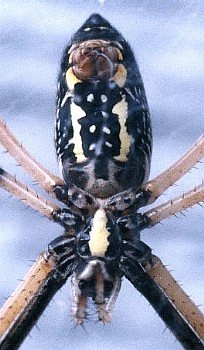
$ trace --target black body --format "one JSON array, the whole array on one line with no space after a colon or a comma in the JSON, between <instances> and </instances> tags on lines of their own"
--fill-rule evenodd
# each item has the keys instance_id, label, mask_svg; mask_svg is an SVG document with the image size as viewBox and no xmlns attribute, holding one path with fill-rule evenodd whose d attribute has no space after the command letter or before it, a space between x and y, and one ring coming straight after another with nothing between
<instances>
[{"instance_id":1,"label":"black body","mask_svg":"<svg viewBox=\"0 0 204 350\"><path fill-rule=\"evenodd\" d=\"M143 84L139 70L132 51L129 45L118 31L108 22L99 15L93 14L75 34L65 51L62 59L60 72L57 98L56 147L57 154L62 166L62 172L67 186L74 185L97 197L106 198L117 193L131 188L139 190L142 183L147 180L149 174L152 146L152 138L150 117ZM72 86L67 78L68 70L73 76L73 68L76 64L72 58L73 47L79 45L84 42L90 43L86 53L81 58L89 64L88 60L92 54L91 64L96 66L95 70L79 78ZM107 43L111 58L104 55L100 48L100 40ZM80 157L75 151L76 143L80 145ZM91 48L91 41L99 41L99 45ZM120 56L111 61L116 49ZM107 70L107 74L102 73L104 66ZM82 68L88 69L86 63ZM112 63L114 72L110 70Z\"/></svg>"}]
</instances>

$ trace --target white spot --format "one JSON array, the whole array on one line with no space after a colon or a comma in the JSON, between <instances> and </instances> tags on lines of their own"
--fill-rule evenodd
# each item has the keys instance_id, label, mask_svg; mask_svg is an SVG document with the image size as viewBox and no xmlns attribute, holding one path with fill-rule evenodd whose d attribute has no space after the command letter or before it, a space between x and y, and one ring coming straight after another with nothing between
<instances>
[{"instance_id":1,"label":"white spot","mask_svg":"<svg viewBox=\"0 0 204 350\"><path fill-rule=\"evenodd\" d=\"M94 27L90 28L91 27L84 28L84 31L87 32L91 30L97 29L104 30L108 30L108 28L106 27L101 26L99 27L98 26ZM106 1L104 0L99 0L99 3L103 3Z\"/></svg>"},{"instance_id":2,"label":"white spot","mask_svg":"<svg viewBox=\"0 0 204 350\"><path fill-rule=\"evenodd\" d=\"M103 126L103 132L109 135L111 132L109 128L105 126L104 128Z\"/></svg>"},{"instance_id":3,"label":"white spot","mask_svg":"<svg viewBox=\"0 0 204 350\"><path fill-rule=\"evenodd\" d=\"M61 144L62 139L60 138L57 140L59 145Z\"/></svg>"},{"instance_id":4,"label":"white spot","mask_svg":"<svg viewBox=\"0 0 204 350\"><path fill-rule=\"evenodd\" d=\"M89 147L90 152L91 151L95 149L96 145L95 144L91 144Z\"/></svg>"},{"instance_id":5,"label":"white spot","mask_svg":"<svg viewBox=\"0 0 204 350\"><path fill-rule=\"evenodd\" d=\"M66 137L66 133L63 133L62 137L65 138Z\"/></svg>"},{"instance_id":6,"label":"white spot","mask_svg":"<svg viewBox=\"0 0 204 350\"><path fill-rule=\"evenodd\" d=\"M96 128L96 126L95 125L91 125L89 129L90 132L93 133L95 132Z\"/></svg>"},{"instance_id":7,"label":"white spot","mask_svg":"<svg viewBox=\"0 0 204 350\"><path fill-rule=\"evenodd\" d=\"M100 26L102 27L97 27L98 29L103 30L108 30L108 28L106 27ZM99 0L99 2L104 3L106 1L104 0Z\"/></svg>"},{"instance_id":8,"label":"white spot","mask_svg":"<svg viewBox=\"0 0 204 350\"><path fill-rule=\"evenodd\" d=\"M107 141L106 140L105 144L107 147L112 148L112 144Z\"/></svg>"},{"instance_id":9,"label":"white spot","mask_svg":"<svg viewBox=\"0 0 204 350\"><path fill-rule=\"evenodd\" d=\"M102 94L101 97L101 99L102 103L108 102L106 101L108 100L107 96Z\"/></svg>"},{"instance_id":10,"label":"white spot","mask_svg":"<svg viewBox=\"0 0 204 350\"><path fill-rule=\"evenodd\" d=\"M108 117L108 113L104 111L102 111L102 116L107 118Z\"/></svg>"},{"instance_id":11,"label":"white spot","mask_svg":"<svg viewBox=\"0 0 204 350\"><path fill-rule=\"evenodd\" d=\"M89 102L93 102L94 99L94 95L92 93L87 96L87 101Z\"/></svg>"}]
</instances>

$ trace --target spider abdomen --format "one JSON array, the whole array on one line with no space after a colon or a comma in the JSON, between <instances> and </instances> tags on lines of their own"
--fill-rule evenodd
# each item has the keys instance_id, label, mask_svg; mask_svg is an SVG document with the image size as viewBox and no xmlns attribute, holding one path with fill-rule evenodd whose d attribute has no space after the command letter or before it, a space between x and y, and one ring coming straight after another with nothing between
<instances>
[{"instance_id":1,"label":"spider abdomen","mask_svg":"<svg viewBox=\"0 0 204 350\"><path fill-rule=\"evenodd\" d=\"M92 15L79 30L72 39L71 43L65 51L62 61L59 79L56 128L56 148L65 181L68 185L73 184L97 197L105 198L130 188L138 189L148 176L150 164L152 139L150 118L142 80L132 51L127 43L119 33L106 21L100 15Z\"/></svg>"}]
</instances>

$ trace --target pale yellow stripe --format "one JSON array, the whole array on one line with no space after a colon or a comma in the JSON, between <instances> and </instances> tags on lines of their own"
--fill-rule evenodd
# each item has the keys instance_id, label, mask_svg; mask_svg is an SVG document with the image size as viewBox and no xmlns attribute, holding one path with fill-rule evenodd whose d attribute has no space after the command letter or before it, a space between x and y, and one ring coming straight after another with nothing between
<instances>
[{"instance_id":1,"label":"pale yellow stripe","mask_svg":"<svg viewBox=\"0 0 204 350\"><path fill-rule=\"evenodd\" d=\"M127 129L125 125L127 119L128 113L128 105L124 97L122 100L115 105L112 111L113 113L118 115L118 119L120 124L120 129L119 138L121 142L120 155L114 157L114 159L118 160L119 161L127 161L127 156L129 152L130 144L130 137L127 131Z\"/></svg>"},{"instance_id":2,"label":"pale yellow stripe","mask_svg":"<svg viewBox=\"0 0 204 350\"><path fill-rule=\"evenodd\" d=\"M77 163L83 162L87 160L87 159L84 154L82 144L82 139L80 133L81 129L81 125L79 123L79 119L85 116L87 116L86 115L82 108L78 106L73 102L72 102L70 106L71 113L71 117L73 129L73 135L72 139L69 140L69 144L74 144L74 153L77 159Z\"/></svg>"},{"instance_id":3,"label":"pale yellow stripe","mask_svg":"<svg viewBox=\"0 0 204 350\"><path fill-rule=\"evenodd\" d=\"M92 228L90 232L89 249L90 247L91 255L94 256L101 257L105 256L105 254L109 245L108 237L111 233L107 230L106 225L108 220L105 212L104 209L98 209L95 214L93 220Z\"/></svg>"}]
</instances>

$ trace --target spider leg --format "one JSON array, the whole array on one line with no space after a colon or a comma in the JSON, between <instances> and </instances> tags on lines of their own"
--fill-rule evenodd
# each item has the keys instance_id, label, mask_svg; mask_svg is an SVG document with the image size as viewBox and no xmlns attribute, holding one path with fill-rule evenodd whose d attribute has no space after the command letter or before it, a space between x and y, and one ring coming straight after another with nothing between
<instances>
[{"instance_id":1,"label":"spider leg","mask_svg":"<svg viewBox=\"0 0 204 350\"><path fill-rule=\"evenodd\" d=\"M204 157L204 135L201 135L190 149L174 164L154 179L148 182L142 186L142 190L139 192L133 189L128 190L115 195L107 199L105 206L108 209L115 210L119 210L123 211L132 205L134 205L138 208L148 204L152 203L171 186L181 178L198 162Z\"/></svg>"},{"instance_id":2,"label":"spider leg","mask_svg":"<svg viewBox=\"0 0 204 350\"><path fill-rule=\"evenodd\" d=\"M201 185L195 187L189 191L179 196L151 209L147 211L142 214L141 213L137 213L130 215L124 216L118 219L117 223L123 231L127 229L129 235L125 239L134 241L135 232L139 232L147 228L154 226L159 223L165 219L169 218L171 216L175 215L179 212L186 210L194 205L199 203L204 202L204 184L199 184Z\"/></svg>"},{"instance_id":3,"label":"spider leg","mask_svg":"<svg viewBox=\"0 0 204 350\"><path fill-rule=\"evenodd\" d=\"M67 229L73 228L71 229L77 230L81 225L83 221L82 216L76 213L72 212L69 208L63 209L58 206L52 202L46 199L41 195L31 188L21 182L1 168L0 169L0 187L7 191L22 201L27 205L31 207L44 216L51 220L60 224Z\"/></svg>"},{"instance_id":4,"label":"spider leg","mask_svg":"<svg viewBox=\"0 0 204 350\"><path fill-rule=\"evenodd\" d=\"M150 227L155 225L162 221L163 220L175 214L193 206L194 205L204 201L204 184L200 184L200 185L189 191L180 196L179 196L160 205L151 209L143 214L147 217L146 223L146 227Z\"/></svg>"},{"instance_id":5,"label":"spider leg","mask_svg":"<svg viewBox=\"0 0 204 350\"><path fill-rule=\"evenodd\" d=\"M39 212L45 216L50 219L53 219L53 212L57 211L61 208L50 201L49 201L39 194L34 190L26 185L22 183L3 169L1 167L0 170L0 187L1 187L22 201L26 204Z\"/></svg>"},{"instance_id":6,"label":"spider leg","mask_svg":"<svg viewBox=\"0 0 204 350\"><path fill-rule=\"evenodd\" d=\"M54 193L58 200L67 204L69 201L79 208L89 208L94 205L96 206L94 198L90 195L84 191L80 189L75 186L67 186L62 179L50 173L49 171L33 158L33 157L19 142L7 127L5 123L0 119L0 143L17 162L17 163L21 165L33 179L37 181L44 190L49 193Z\"/></svg>"},{"instance_id":7,"label":"spider leg","mask_svg":"<svg viewBox=\"0 0 204 350\"><path fill-rule=\"evenodd\" d=\"M150 264L144 265L145 270L150 277L154 279L154 280L159 286L167 295L168 297L175 306L178 311L185 317L187 321L196 332L200 338L204 340L204 316L203 314L179 285L172 276L157 256L153 256L152 267Z\"/></svg>"},{"instance_id":8,"label":"spider leg","mask_svg":"<svg viewBox=\"0 0 204 350\"><path fill-rule=\"evenodd\" d=\"M41 254L28 272L23 281L11 296L6 302L0 311L0 346L1 350L17 349L26 337L29 332L39 318L50 301L57 291L61 288L73 271L73 267L75 256L74 252L75 244L75 237L71 236L60 236L49 244L47 252Z\"/></svg>"},{"instance_id":9,"label":"spider leg","mask_svg":"<svg viewBox=\"0 0 204 350\"><path fill-rule=\"evenodd\" d=\"M5 123L0 119L0 143L8 152L28 173L33 179L37 181L46 192L52 192L54 186L63 184L63 181L59 178L53 175L45 168L33 158L31 154L25 150L25 149L18 141L8 128L7 128Z\"/></svg>"},{"instance_id":10,"label":"spider leg","mask_svg":"<svg viewBox=\"0 0 204 350\"><path fill-rule=\"evenodd\" d=\"M153 202L171 186L177 182L181 178L198 162L204 157L204 134L202 134L197 140L181 158L169 168L159 175L154 179L146 183L143 187L144 190L150 192L150 196L148 201L148 205Z\"/></svg>"},{"instance_id":11,"label":"spider leg","mask_svg":"<svg viewBox=\"0 0 204 350\"><path fill-rule=\"evenodd\" d=\"M188 297L166 269L157 257L153 256L153 266L147 263L146 267L141 265L135 260L127 256L125 249L121 262L120 269L125 276L133 285L137 290L143 294L167 326L174 334L178 340L183 345L185 349L192 350L192 349L199 350L203 350L203 316L201 313ZM178 298L178 302L174 300ZM154 273L154 267L156 271ZM189 310L188 305L190 305Z\"/></svg>"},{"instance_id":12,"label":"spider leg","mask_svg":"<svg viewBox=\"0 0 204 350\"><path fill-rule=\"evenodd\" d=\"M152 259L152 252L150 247L140 240L140 231L145 228L149 222L149 218L145 215L139 213L123 216L116 221L120 229L123 249L125 249L126 253L129 258L133 259L139 263L146 262L148 261L151 265Z\"/></svg>"}]
</instances>

